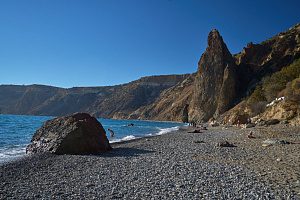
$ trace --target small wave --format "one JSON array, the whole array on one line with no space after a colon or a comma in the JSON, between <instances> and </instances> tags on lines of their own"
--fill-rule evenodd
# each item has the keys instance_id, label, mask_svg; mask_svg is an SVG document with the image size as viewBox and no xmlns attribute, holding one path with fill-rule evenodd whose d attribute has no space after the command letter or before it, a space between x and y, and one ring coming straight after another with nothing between
<instances>
[{"instance_id":1,"label":"small wave","mask_svg":"<svg viewBox=\"0 0 300 200\"><path fill-rule=\"evenodd\" d=\"M26 156L26 147L22 147L20 148L1 148L0 151L0 163L9 161L14 160L21 157Z\"/></svg>"},{"instance_id":2,"label":"small wave","mask_svg":"<svg viewBox=\"0 0 300 200\"><path fill-rule=\"evenodd\" d=\"M125 137L120 139L114 139L109 142L112 143L113 143L125 141L136 139L138 137L136 137L132 135L129 135Z\"/></svg>"},{"instance_id":3,"label":"small wave","mask_svg":"<svg viewBox=\"0 0 300 200\"><path fill-rule=\"evenodd\" d=\"M161 128L159 132L157 133L146 134L148 135L146 136L150 136L161 135L166 134L172 132L178 131L179 129L179 127L173 127L169 128Z\"/></svg>"}]
</instances>

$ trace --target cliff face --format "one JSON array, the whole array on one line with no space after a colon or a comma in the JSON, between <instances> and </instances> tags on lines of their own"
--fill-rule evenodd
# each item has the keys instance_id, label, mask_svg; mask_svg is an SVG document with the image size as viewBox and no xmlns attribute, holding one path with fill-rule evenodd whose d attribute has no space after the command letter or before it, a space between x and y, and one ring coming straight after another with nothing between
<instances>
[{"instance_id":1,"label":"cliff face","mask_svg":"<svg viewBox=\"0 0 300 200\"><path fill-rule=\"evenodd\" d=\"M182 121L183 110L186 105L190 102L194 85L195 74L192 74L186 78L186 79L174 86L167 89L163 91L160 95L155 101L154 103L144 106L131 113L127 119L153 120L162 121ZM119 118L119 115L116 115L115 118Z\"/></svg>"},{"instance_id":2,"label":"cliff face","mask_svg":"<svg viewBox=\"0 0 300 200\"><path fill-rule=\"evenodd\" d=\"M300 58L300 22L291 28L269 39L258 44L248 43L246 47L244 47L241 53L234 55L236 62L237 66L236 70L238 79L238 85L237 92L239 97L250 96L254 88L259 84L263 77L269 76L274 73L291 64L296 59Z\"/></svg>"},{"instance_id":3,"label":"cliff face","mask_svg":"<svg viewBox=\"0 0 300 200\"><path fill-rule=\"evenodd\" d=\"M236 82L235 75L235 69L236 65L234 60L222 38L217 30L210 31L207 41L208 45L206 50L203 54L198 64L198 68L195 80L193 96L191 101L189 114L190 120L195 121L207 121L210 117L216 116L225 112L230 106L233 102L233 100L235 93Z\"/></svg>"},{"instance_id":4,"label":"cliff face","mask_svg":"<svg viewBox=\"0 0 300 200\"><path fill-rule=\"evenodd\" d=\"M166 90L158 97L154 103L140 108L129 115L128 119L176 120L182 121L183 111L186 107L188 111L188 121L205 121L212 117L217 117L229 109L235 104L239 103L243 97L251 96L256 86L261 82L262 78L280 70L291 63L299 57L300 44L299 40L300 34L299 28L300 22L290 29L259 44L249 43L240 54L231 55L217 30L213 30L209 35L207 41L208 45L206 51L202 56L198 64L198 68L197 73L192 75L185 83L177 85ZM114 117L126 119L121 113L116 113Z\"/></svg>"}]
</instances>

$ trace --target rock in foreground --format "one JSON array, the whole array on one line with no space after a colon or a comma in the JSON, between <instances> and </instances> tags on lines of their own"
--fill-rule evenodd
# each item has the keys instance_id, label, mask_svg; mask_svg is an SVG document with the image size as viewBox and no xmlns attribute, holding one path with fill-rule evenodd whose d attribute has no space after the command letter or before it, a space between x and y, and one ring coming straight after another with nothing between
<instances>
[{"instance_id":1,"label":"rock in foreground","mask_svg":"<svg viewBox=\"0 0 300 200\"><path fill-rule=\"evenodd\" d=\"M60 117L45 121L41 128L36 131L31 140L31 144L27 145L26 152L28 154L32 154L45 152L49 152L57 154L67 154L84 155L106 153L107 151L112 149L106 136L106 133L100 122L95 118L85 113L77 113L72 115Z\"/></svg>"}]
</instances>

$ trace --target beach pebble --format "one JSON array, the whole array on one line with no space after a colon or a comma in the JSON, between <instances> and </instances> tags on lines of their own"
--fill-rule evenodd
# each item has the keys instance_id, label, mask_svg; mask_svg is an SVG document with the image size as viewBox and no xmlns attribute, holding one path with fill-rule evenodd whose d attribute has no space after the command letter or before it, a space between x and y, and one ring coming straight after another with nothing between
<instances>
[{"instance_id":1,"label":"beach pebble","mask_svg":"<svg viewBox=\"0 0 300 200\"><path fill-rule=\"evenodd\" d=\"M0 199L299 199L299 179L290 177L299 173L299 157L293 157L289 155L298 152L299 145L275 145L271 148L263 148L261 144L263 140L244 140L245 132L233 132L230 128L225 130L216 127L216 129L211 129L202 134L191 134L187 135L185 130L148 138L143 138L132 141L112 144L113 150L106 154L96 155L65 155L43 154L36 155L8 163L0 164ZM234 148L214 148L217 141L229 141L233 144L239 144ZM288 164L293 167L285 167L285 162L281 162L283 160L293 160ZM279 167L275 168L277 163Z\"/></svg>"}]
</instances>

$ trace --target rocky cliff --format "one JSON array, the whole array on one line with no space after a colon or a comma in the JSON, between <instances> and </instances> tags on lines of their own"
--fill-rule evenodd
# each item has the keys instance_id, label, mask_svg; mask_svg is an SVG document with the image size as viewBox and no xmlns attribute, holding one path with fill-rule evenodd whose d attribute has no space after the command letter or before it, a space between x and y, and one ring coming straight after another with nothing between
<instances>
[{"instance_id":1,"label":"rocky cliff","mask_svg":"<svg viewBox=\"0 0 300 200\"><path fill-rule=\"evenodd\" d=\"M134 112L132 116L137 119L172 120L181 120L184 114L184 118L188 117L188 121L207 121L210 117L221 118L223 113L235 105L244 105L241 109L248 111L252 108L247 108L245 104L239 104L244 99L251 96L257 86L261 84L263 78L269 76L294 62L294 61L300 57L300 22L291 28L259 44L248 43L241 53L235 55L231 55L218 31L214 29L209 35L207 41L207 48L205 52L201 57L198 66L197 73L192 75L181 84L181 82L165 91L156 99L155 103L143 107ZM236 110L233 112L227 112L226 115L235 115L240 111ZM188 115L182 111L188 109Z\"/></svg>"},{"instance_id":2,"label":"rocky cliff","mask_svg":"<svg viewBox=\"0 0 300 200\"><path fill-rule=\"evenodd\" d=\"M155 101L155 102L149 105L144 106L131 113L127 119L151 120L164 121L182 121L183 110L186 105L190 102L194 85L195 74L190 74L186 79L174 86L167 89L163 91L160 95Z\"/></svg>"},{"instance_id":3,"label":"rocky cliff","mask_svg":"<svg viewBox=\"0 0 300 200\"><path fill-rule=\"evenodd\" d=\"M222 38L217 30L214 30L209 33L207 41L208 46L206 50L203 54L198 64L198 68L195 79L193 96L191 100L190 107L189 116L192 121L207 121L212 117L224 113L233 104L233 100L236 92L236 80L235 69L236 67L235 62L232 56Z\"/></svg>"},{"instance_id":4,"label":"rocky cliff","mask_svg":"<svg viewBox=\"0 0 300 200\"><path fill-rule=\"evenodd\" d=\"M234 55L235 61L236 59L237 68L236 68L238 80L238 93L239 97L250 96L256 86L259 84L263 77L269 76L274 73L291 64L296 59L300 58L300 23L299 23L284 32L282 32L269 39L258 44L248 43L239 54Z\"/></svg>"}]
</instances>

